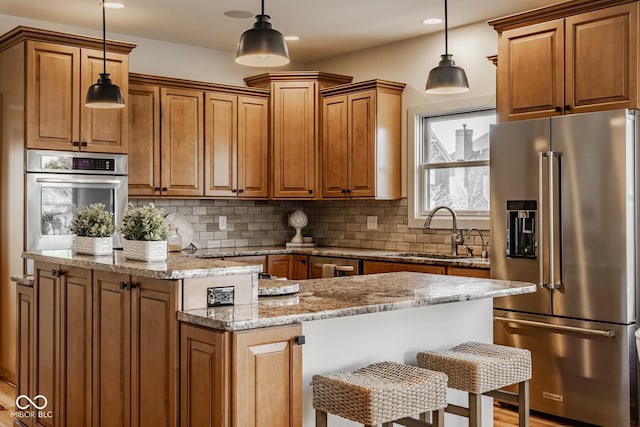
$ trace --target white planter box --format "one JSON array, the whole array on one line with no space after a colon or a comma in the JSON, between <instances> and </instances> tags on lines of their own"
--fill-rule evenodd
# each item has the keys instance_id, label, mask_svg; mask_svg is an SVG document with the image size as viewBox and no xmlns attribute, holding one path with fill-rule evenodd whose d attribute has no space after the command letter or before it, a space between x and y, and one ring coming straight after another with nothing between
<instances>
[{"instance_id":1,"label":"white planter box","mask_svg":"<svg viewBox=\"0 0 640 427\"><path fill-rule=\"evenodd\" d=\"M167 257L167 241L140 241L123 239L123 251L125 258L133 260L146 261L165 261Z\"/></svg>"},{"instance_id":2,"label":"white planter box","mask_svg":"<svg viewBox=\"0 0 640 427\"><path fill-rule=\"evenodd\" d=\"M113 250L113 237L94 237L74 236L74 241L73 248L77 254L85 254L97 256L102 255L111 255Z\"/></svg>"}]
</instances>

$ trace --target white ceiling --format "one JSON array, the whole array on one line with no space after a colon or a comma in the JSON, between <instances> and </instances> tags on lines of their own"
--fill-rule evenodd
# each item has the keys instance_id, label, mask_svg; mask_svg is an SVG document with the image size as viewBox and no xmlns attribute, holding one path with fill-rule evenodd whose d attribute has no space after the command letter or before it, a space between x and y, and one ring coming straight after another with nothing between
<instances>
[{"instance_id":1,"label":"white ceiling","mask_svg":"<svg viewBox=\"0 0 640 427\"><path fill-rule=\"evenodd\" d=\"M423 18L444 16L443 0L265 0L265 14L270 15L274 27L286 35L299 35L300 41L288 43L292 62L303 63L443 30L444 24L427 26L420 23ZM118 10L107 10L107 38L110 32L228 51L235 51L240 34L253 25L254 18L236 19L227 17L223 13L229 10L242 10L257 14L260 8L260 0L124 0L126 8ZM0 0L0 14L23 17L96 30L101 28L100 0ZM561 2L560 0L448 0L449 27L455 27Z\"/></svg>"}]
</instances>

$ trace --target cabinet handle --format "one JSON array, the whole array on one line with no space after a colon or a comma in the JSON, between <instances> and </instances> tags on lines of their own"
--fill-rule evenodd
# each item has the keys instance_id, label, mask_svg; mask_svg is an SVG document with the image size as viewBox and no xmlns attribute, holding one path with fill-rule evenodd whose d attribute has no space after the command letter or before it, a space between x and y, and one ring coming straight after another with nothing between
<instances>
[{"instance_id":1,"label":"cabinet handle","mask_svg":"<svg viewBox=\"0 0 640 427\"><path fill-rule=\"evenodd\" d=\"M308 192L309 194L313 194L313 190L311 189L309 189Z\"/></svg>"},{"instance_id":2,"label":"cabinet handle","mask_svg":"<svg viewBox=\"0 0 640 427\"><path fill-rule=\"evenodd\" d=\"M562 112L562 107L558 106L555 107L555 112Z\"/></svg>"},{"instance_id":3,"label":"cabinet handle","mask_svg":"<svg viewBox=\"0 0 640 427\"><path fill-rule=\"evenodd\" d=\"M127 283L127 282L122 281L119 283L120 289L126 289L128 284Z\"/></svg>"},{"instance_id":4,"label":"cabinet handle","mask_svg":"<svg viewBox=\"0 0 640 427\"><path fill-rule=\"evenodd\" d=\"M298 345L302 345L305 344L306 340L304 335L299 335L301 336L296 336L294 339L296 344Z\"/></svg>"},{"instance_id":5,"label":"cabinet handle","mask_svg":"<svg viewBox=\"0 0 640 427\"><path fill-rule=\"evenodd\" d=\"M89 144L85 141L81 142L81 147L87 147L88 145Z\"/></svg>"},{"instance_id":6,"label":"cabinet handle","mask_svg":"<svg viewBox=\"0 0 640 427\"><path fill-rule=\"evenodd\" d=\"M168 191L168 187L162 187L162 191L164 192Z\"/></svg>"},{"instance_id":7,"label":"cabinet handle","mask_svg":"<svg viewBox=\"0 0 640 427\"><path fill-rule=\"evenodd\" d=\"M159 192L161 191L161 188L159 187L154 187L154 191Z\"/></svg>"},{"instance_id":8,"label":"cabinet handle","mask_svg":"<svg viewBox=\"0 0 640 427\"><path fill-rule=\"evenodd\" d=\"M300 260L301 264L306 264L306 260L301 260L301 262Z\"/></svg>"},{"instance_id":9,"label":"cabinet handle","mask_svg":"<svg viewBox=\"0 0 640 427\"><path fill-rule=\"evenodd\" d=\"M565 105L564 109L566 110L564 111L571 111L572 109L571 105Z\"/></svg>"},{"instance_id":10,"label":"cabinet handle","mask_svg":"<svg viewBox=\"0 0 640 427\"><path fill-rule=\"evenodd\" d=\"M347 189L346 192L348 194L350 194L352 191L349 189Z\"/></svg>"},{"instance_id":11,"label":"cabinet handle","mask_svg":"<svg viewBox=\"0 0 640 427\"><path fill-rule=\"evenodd\" d=\"M243 193L244 191L244 189L240 189L239 188L238 193Z\"/></svg>"},{"instance_id":12,"label":"cabinet handle","mask_svg":"<svg viewBox=\"0 0 640 427\"><path fill-rule=\"evenodd\" d=\"M132 283L128 282L121 281L119 285L120 285L120 289L123 289L130 290L134 289L138 286Z\"/></svg>"},{"instance_id":13,"label":"cabinet handle","mask_svg":"<svg viewBox=\"0 0 640 427\"><path fill-rule=\"evenodd\" d=\"M234 193L237 193L238 191L238 189L235 189L235 188L231 190L233 194Z\"/></svg>"},{"instance_id":14,"label":"cabinet handle","mask_svg":"<svg viewBox=\"0 0 640 427\"><path fill-rule=\"evenodd\" d=\"M130 290L134 289L138 287L139 286L134 283L129 282L128 285L127 289Z\"/></svg>"},{"instance_id":15,"label":"cabinet handle","mask_svg":"<svg viewBox=\"0 0 640 427\"><path fill-rule=\"evenodd\" d=\"M78 141L73 141L72 144L74 147L80 146L80 142Z\"/></svg>"},{"instance_id":16,"label":"cabinet handle","mask_svg":"<svg viewBox=\"0 0 640 427\"><path fill-rule=\"evenodd\" d=\"M53 269L51 272L51 275L54 277L60 277L64 274L62 270Z\"/></svg>"}]
</instances>

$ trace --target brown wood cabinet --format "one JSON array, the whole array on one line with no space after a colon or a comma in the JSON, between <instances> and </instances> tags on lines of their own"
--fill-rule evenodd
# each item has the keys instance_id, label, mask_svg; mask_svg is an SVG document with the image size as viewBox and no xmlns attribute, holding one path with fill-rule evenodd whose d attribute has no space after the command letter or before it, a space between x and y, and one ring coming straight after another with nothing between
<instances>
[{"instance_id":1,"label":"brown wood cabinet","mask_svg":"<svg viewBox=\"0 0 640 427\"><path fill-rule=\"evenodd\" d=\"M212 330L198 327L183 323L181 327L180 362L180 415L180 426L184 427L201 426L229 427L230 423L230 363L229 332Z\"/></svg>"},{"instance_id":2,"label":"brown wood cabinet","mask_svg":"<svg viewBox=\"0 0 640 427\"><path fill-rule=\"evenodd\" d=\"M471 277L484 278L490 278L490 268L473 268L467 267L447 266L447 274L450 275Z\"/></svg>"},{"instance_id":3,"label":"brown wood cabinet","mask_svg":"<svg viewBox=\"0 0 640 427\"><path fill-rule=\"evenodd\" d=\"M205 195L211 196L255 198L267 198L268 192L268 97L244 96L215 92L206 92L205 100Z\"/></svg>"},{"instance_id":4,"label":"brown wood cabinet","mask_svg":"<svg viewBox=\"0 0 640 427\"><path fill-rule=\"evenodd\" d=\"M128 182L129 195L136 196L151 196L159 194L157 189L161 188L160 175L160 89L158 85L144 84L129 84L129 132L131 140L136 142L129 145L128 157L129 161Z\"/></svg>"},{"instance_id":5,"label":"brown wood cabinet","mask_svg":"<svg viewBox=\"0 0 640 427\"><path fill-rule=\"evenodd\" d=\"M318 72L281 72L263 74L246 78L247 86L270 89L271 97L270 140L271 173L270 177L271 197L275 199L311 199L320 197L319 188L320 157L319 152L319 132L321 124L319 91L326 87L350 82L352 77Z\"/></svg>"},{"instance_id":6,"label":"brown wood cabinet","mask_svg":"<svg viewBox=\"0 0 640 427\"><path fill-rule=\"evenodd\" d=\"M233 367L231 372L232 390L231 396L232 426L237 427L298 427L302 425L302 348L296 342L296 337L301 335L302 329L301 324L234 332L232 338Z\"/></svg>"},{"instance_id":7,"label":"brown wood cabinet","mask_svg":"<svg viewBox=\"0 0 640 427\"><path fill-rule=\"evenodd\" d=\"M98 110L85 107L84 102L88 88L96 82L103 68L101 51L45 42L27 41L26 46L26 148L61 150L79 150L92 152L127 153L128 136L127 109L105 110ZM109 52L107 56L107 72L111 74L112 81L121 87L127 104L128 80L128 55Z\"/></svg>"},{"instance_id":8,"label":"brown wood cabinet","mask_svg":"<svg viewBox=\"0 0 640 427\"><path fill-rule=\"evenodd\" d=\"M178 324L176 320L178 281L160 280L96 271L94 277L95 300L94 305L94 329L93 333L94 347L93 373L94 381L93 393L94 411L93 424L101 426L172 426L178 424Z\"/></svg>"},{"instance_id":9,"label":"brown wood cabinet","mask_svg":"<svg viewBox=\"0 0 640 427\"><path fill-rule=\"evenodd\" d=\"M401 196L401 103L404 84L378 80L373 80L354 84L337 86L322 90L322 198L343 198L347 197L360 198L396 199Z\"/></svg>"},{"instance_id":10,"label":"brown wood cabinet","mask_svg":"<svg viewBox=\"0 0 640 427\"><path fill-rule=\"evenodd\" d=\"M289 254L282 254L280 255L268 255L267 258L268 265L267 266L267 270L268 274L279 277L293 278L294 263L293 262L293 256Z\"/></svg>"},{"instance_id":11,"label":"brown wood cabinet","mask_svg":"<svg viewBox=\"0 0 640 427\"><path fill-rule=\"evenodd\" d=\"M436 274L447 274L447 269L445 266L435 265L392 262L382 261L371 261L365 260L364 263L363 270L364 274L386 273L391 272L409 271Z\"/></svg>"},{"instance_id":12,"label":"brown wood cabinet","mask_svg":"<svg viewBox=\"0 0 640 427\"><path fill-rule=\"evenodd\" d=\"M301 255L295 254L292 255L293 261L293 270L291 279L296 280L305 280L309 278L309 255Z\"/></svg>"},{"instance_id":13,"label":"brown wood cabinet","mask_svg":"<svg viewBox=\"0 0 640 427\"><path fill-rule=\"evenodd\" d=\"M17 359L16 357L18 375L16 379L16 395L35 396L34 370L35 354L34 329L35 313L33 287L19 284L16 288L17 302L16 308L17 326ZM30 427L34 426L34 420L31 418L20 418L22 425Z\"/></svg>"},{"instance_id":14,"label":"brown wood cabinet","mask_svg":"<svg viewBox=\"0 0 640 427\"><path fill-rule=\"evenodd\" d=\"M574 1L490 21L499 34L497 85L497 108L500 121L517 120L611 109L638 107L638 7L638 2L615 1L605 3L612 6L604 8L597 2Z\"/></svg>"}]
</instances>

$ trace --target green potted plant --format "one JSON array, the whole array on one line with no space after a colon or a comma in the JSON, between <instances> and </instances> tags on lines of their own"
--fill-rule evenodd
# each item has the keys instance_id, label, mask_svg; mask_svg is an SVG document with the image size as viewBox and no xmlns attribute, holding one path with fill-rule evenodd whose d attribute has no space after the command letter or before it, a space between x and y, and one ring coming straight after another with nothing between
<instances>
[{"instance_id":1,"label":"green potted plant","mask_svg":"<svg viewBox=\"0 0 640 427\"><path fill-rule=\"evenodd\" d=\"M115 229L112 213L105 210L105 205L100 203L95 203L79 209L76 216L71 223L70 228L71 232L75 235L73 245L75 252L79 254L100 255L111 255L113 248L113 236Z\"/></svg>"},{"instance_id":2,"label":"green potted plant","mask_svg":"<svg viewBox=\"0 0 640 427\"><path fill-rule=\"evenodd\" d=\"M166 260L167 254L167 225L164 219L163 210L155 207L153 203L136 208L130 202L123 217L122 224L119 228L122 234L123 240L123 250L125 258L144 261L162 261Z\"/></svg>"}]
</instances>

